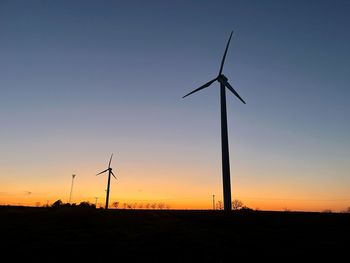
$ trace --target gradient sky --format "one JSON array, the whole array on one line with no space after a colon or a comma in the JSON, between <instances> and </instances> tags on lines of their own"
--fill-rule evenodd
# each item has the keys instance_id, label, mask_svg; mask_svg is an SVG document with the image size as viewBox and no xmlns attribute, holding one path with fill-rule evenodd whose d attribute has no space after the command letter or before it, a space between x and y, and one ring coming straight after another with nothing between
<instances>
[{"instance_id":1,"label":"gradient sky","mask_svg":"<svg viewBox=\"0 0 350 263\"><path fill-rule=\"evenodd\" d=\"M244 105L231 94L227 95L231 166L232 198L241 200L249 207L263 209L320 211L326 209L338 211L350 206L350 30L350 1L11 1L1 0L0 8L0 204L28 204L52 202L58 199L68 202L72 173L76 174L72 201L93 200L96 195L103 204L105 198L106 176L95 177L96 173L106 168L110 154L114 153L113 167L119 179L111 184L111 202L164 202L175 208L211 208L211 195L216 194L216 200L222 200L219 94L218 84L184 99L181 97L216 76L229 33L234 31L224 70L231 83L248 104Z\"/></svg>"}]
</instances>

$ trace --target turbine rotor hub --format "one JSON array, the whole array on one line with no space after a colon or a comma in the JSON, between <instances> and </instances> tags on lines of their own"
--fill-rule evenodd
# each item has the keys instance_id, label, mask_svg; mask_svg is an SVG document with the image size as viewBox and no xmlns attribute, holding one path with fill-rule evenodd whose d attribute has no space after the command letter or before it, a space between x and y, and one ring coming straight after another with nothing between
<instances>
[{"instance_id":1,"label":"turbine rotor hub","mask_svg":"<svg viewBox=\"0 0 350 263\"><path fill-rule=\"evenodd\" d=\"M226 83L228 79L225 75L221 74L218 76L218 81L221 83Z\"/></svg>"}]
</instances>

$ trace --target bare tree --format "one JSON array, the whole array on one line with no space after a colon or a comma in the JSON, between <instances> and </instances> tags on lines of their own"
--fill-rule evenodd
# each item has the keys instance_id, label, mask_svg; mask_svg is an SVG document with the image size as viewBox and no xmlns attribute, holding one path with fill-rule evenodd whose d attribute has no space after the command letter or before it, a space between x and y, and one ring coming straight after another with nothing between
<instances>
[{"instance_id":1,"label":"bare tree","mask_svg":"<svg viewBox=\"0 0 350 263\"><path fill-rule=\"evenodd\" d=\"M165 206L165 204L161 202L162 203L158 203L158 207L159 209L163 210Z\"/></svg>"},{"instance_id":2,"label":"bare tree","mask_svg":"<svg viewBox=\"0 0 350 263\"><path fill-rule=\"evenodd\" d=\"M61 207L63 204L63 203L60 199L56 201L50 206L57 208L57 207Z\"/></svg>"},{"instance_id":3,"label":"bare tree","mask_svg":"<svg viewBox=\"0 0 350 263\"><path fill-rule=\"evenodd\" d=\"M350 207L347 208L341 212L345 213L350 213Z\"/></svg>"},{"instance_id":4,"label":"bare tree","mask_svg":"<svg viewBox=\"0 0 350 263\"><path fill-rule=\"evenodd\" d=\"M119 203L120 202L116 201L112 203L112 205L116 210L119 206Z\"/></svg>"},{"instance_id":5,"label":"bare tree","mask_svg":"<svg viewBox=\"0 0 350 263\"><path fill-rule=\"evenodd\" d=\"M153 203L149 206L153 209L155 209L157 207L157 203Z\"/></svg>"},{"instance_id":6,"label":"bare tree","mask_svg":"<svg viewBox=\"0 0 350 263\"><path fill-rule=\"evenodd\" d=\"M150 208L150 204L148 202L145 206L146 209L149 209Z\"/></svg>"},{"instance_id":7,"label":"bare tree","mask_svg":"<svg viewBox=\"0 0 350 263\"><path fill-rule=\"evenodd\" d=\"M143 209L143 205L144 207L143 203L139 203L138 207L139 209Z\"/></svg>"},{"instance_id":8,"label":"bare tree","mask_svg":"<svg viewBox=\"0 0 350 263\"><path fill-rule=\"evenodd\" d=\"M234 210L238 210L242 208L243 206L243 202L237 199L236 199L232 201L232 209Z\"/></svg>"},{"instance_id":9,"label":"bare tree","mask_svg":"<svg viewBox=\"0 0 350 263\"><path fill-rule=\"evenodd\" d=\"M218 202L217 200L216 206L216 210L223 210L223 203L220 199Z\"/></svg>"}]
</instances>

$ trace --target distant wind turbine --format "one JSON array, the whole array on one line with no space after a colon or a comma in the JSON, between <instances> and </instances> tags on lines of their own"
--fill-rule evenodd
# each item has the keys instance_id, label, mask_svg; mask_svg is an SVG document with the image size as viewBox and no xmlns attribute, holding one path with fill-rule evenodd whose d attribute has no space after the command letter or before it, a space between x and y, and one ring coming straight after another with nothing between
<instances>
[{"instance_id":1,"label":"distant wind turbine","mask_svg":"<svg viewBox=\"0 0 350 263\"><path fill-rule=\"evenodd\" d=\"M73 190L74 178L77 176L74 174L72 174L72 179L71 188L70 192L69 203L71 203L72 194Z\"/></svg>"},{"instance_id":2,"label":"distant wind turbine","mask_svg":"<svg viewBox=\"0 0 350 263\"><path fill-rule=\"evenodd\" d=\"M224 206L224 211L231 211L231 191L230 174L229 151L228 137L227 124L226 96L226 88L230 91L240 100L245 104L245 102L229 83L227 77L222 73L225 60L233 32L232 31L228 40L224 54L222 59L220 68L218 76L205 84L189 93L182 98L184 98L196 92L208 87L216 81L220 82L220 93L221 115L221 133L222 155L222 168L223 184Z\"/></svg>"},{"instance_id":3,"label":"distant wind turbine","mask_svg":"<svg viewBox=\"0 0 350 263\"><path fill-rule=\"evenodd\" d=\"M114 174L111 167L111 163L113 155L114 154L112 154L109 161L108 168L105 170L97 174L98 175L99 175L108 171L108 180L106 194L106 202L105 209L108 209L109 196L110 188L110 181L111 175L116 179L117 179Z\"/></svg>"}]
</instances>

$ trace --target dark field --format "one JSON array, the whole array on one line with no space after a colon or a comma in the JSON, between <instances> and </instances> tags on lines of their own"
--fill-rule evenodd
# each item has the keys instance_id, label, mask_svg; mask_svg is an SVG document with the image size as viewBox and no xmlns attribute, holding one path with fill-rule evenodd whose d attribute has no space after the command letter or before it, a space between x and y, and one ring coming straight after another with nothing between
<instances>
[{"instance_id":1,"label":"dark field","mask_svg":"<svg viewBox=\"0 0 350 263\"><path fill-rule=\"evenodd\" d=\"M311 258L340 258L345 256L345 262L349 259L350 243L350 214L330 213L274 212L239 211L228 214L222 211L124 210L111 210L107 211L84 208L62 208L58 209L46 208L0 207L1 243L1 257L12 256L10 262L20 259L46 261L65 260L69 262L73 259L89 259L97 262L111 257L111 262L129 262L137 260L139 262L249 262L251 258L270 259L278 259L281 263L290 259Z\"/></svg>"}]
</instances>

